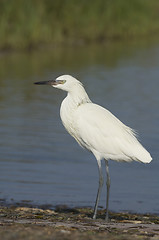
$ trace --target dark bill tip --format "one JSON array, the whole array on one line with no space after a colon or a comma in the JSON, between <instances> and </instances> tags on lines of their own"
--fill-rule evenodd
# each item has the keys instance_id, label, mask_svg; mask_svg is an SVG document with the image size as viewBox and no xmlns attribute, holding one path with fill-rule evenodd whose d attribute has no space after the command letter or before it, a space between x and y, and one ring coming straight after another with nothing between
<instances>
[{"instance_id":1,"label":"dark bill tip","mask_svg":"<svg viewBox=\"0 0 159 240\"><path fill-rule=\"evenodd\" d=\"M39 85L56 85L56 81L54 80L49 80L51 81L46 81L34 82L34 84Z\"/></svg>"}]
</instances>

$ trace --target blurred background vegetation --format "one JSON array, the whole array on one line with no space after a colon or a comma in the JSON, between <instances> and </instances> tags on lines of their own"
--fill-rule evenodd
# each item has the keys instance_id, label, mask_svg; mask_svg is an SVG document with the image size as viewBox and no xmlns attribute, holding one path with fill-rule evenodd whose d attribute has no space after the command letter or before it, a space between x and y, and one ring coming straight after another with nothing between
<instances>
[{"instance_id":1,"label":"blurred background vegetation","mask_svg":"<svg viewBox=\"0 0 159 240\"><path fill-rule=\"evenodd\" d=\"M20 50L27 49L38 48L42 46L73 45L88 44L96 42L100 43L111 40L139 38L147 36L157 35L159 32L159 0L87 0L28 0L0 0L0 49L16 49Z\"/></svg>"}]
</instances>

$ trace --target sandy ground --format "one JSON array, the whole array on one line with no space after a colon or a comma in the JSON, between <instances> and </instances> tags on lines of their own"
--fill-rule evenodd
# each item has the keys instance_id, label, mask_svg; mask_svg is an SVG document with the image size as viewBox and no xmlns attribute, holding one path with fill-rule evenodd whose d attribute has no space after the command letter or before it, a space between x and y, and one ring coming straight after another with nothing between
<instances>
[{"instance_id":1,"label":"sandy ground","mask_svg":"<svg viewBox=\"0 0 159 240\"><path fill-rule=\"evenodd\" d=\"M34 208L30 206L26 207L16 206L0 206L0 239L7 240L37 240L46 240L58 239L69 240L81 240L85 239L89 240L106 239L112 240L117 239L123 239L127 240L132 239L151 239L155 240L159 239L159 217L151 215L144 215L125 213L110 213L110 220L107 224L104 219L104 210L100 210L98 213L97 220L91 219L93 211L89 208L71 208L71 209L66 206L57 206L54 211L45 206L38 208Z\"/></svg>"}]
</instances>

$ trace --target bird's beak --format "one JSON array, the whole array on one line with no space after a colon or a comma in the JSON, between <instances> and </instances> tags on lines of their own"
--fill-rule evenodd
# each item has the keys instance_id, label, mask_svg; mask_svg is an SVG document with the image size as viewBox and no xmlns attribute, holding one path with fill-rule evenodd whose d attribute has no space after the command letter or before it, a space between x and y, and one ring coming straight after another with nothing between
<instances>
[{"instance_id":1,"label":"bird's beak","mask_svg":"<svg viewBox=\"0 0 159 240\"><path fill-rule=\"evenodd\" d=\"M47 81L43 81L33 83L35 84L40 85L50 85L51 86L56 85L59 83L55 80L51 80Z\"/></svg>"}]
</instances>

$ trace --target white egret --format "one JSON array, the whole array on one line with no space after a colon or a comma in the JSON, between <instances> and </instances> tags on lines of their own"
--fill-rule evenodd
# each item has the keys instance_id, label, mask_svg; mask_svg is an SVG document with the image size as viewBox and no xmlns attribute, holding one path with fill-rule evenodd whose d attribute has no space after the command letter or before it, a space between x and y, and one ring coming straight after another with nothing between
<instances>
[{"instance_id":1,"label":"white egret","mask_svg":"<svg viewBox=\"0 0 159 240\"><path fill-rule=\"evenodd\" d=\"M132 129L125 125L110 112L106 109L96 104L92 103L87 94L81 82L69 75L62 75L54 80L37 82L34 84L44 85L42 84L50 85L56 88L63 90L67 92L67 96L63 101L61 105L60 112L61 119L64 126L69 133L80 145L88 150L93 153L97 161L99 172L99 185L96 200L93 217L94 220L97 214L97 210L100 197L101 190L103 183L103 177L102 173L101 160L105 159L107 178L107 182L106 217L106 221L108 221L108 210L109 198L110 180L108 164L108 160L122 161L129 162L133 160L145 163L150 163L152 159L149 153L140 143L136 138L135 133Z\"/></svg>"}]
</instances>

